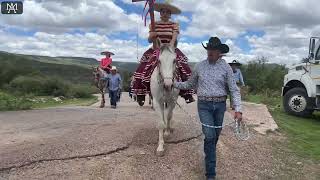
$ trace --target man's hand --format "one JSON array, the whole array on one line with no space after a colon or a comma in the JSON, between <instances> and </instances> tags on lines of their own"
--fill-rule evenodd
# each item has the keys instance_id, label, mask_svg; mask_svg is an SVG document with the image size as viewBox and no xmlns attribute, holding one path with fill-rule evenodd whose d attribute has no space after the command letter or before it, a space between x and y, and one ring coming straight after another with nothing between
<instances>
[{"instance_id":1,"label":"man's hand","mask_svg":"<svg viewBox=\"0 0 320 180\"><path fill-rule=\"evenodd\" d=\"M170 44L171 47L175 47L175 41L171 41Z\"/></svg>"},{"instance_id":2,"label":"man's hand","mask_svg":"<svg viewBox=\"0 0 320 180\"><path fill-rule=\"evenodd\" d=\"M173 87L176 88L176 85L178 81L174 79L173 83Z\"/></svg>"},{"instance_id":3,"label":"man's hand","mask_svg":"<svg viewBox=\"0 0 320 180\"><path fill-rule=\"evenodd\" d=\"M242 113L240 112L235 112L234 119L236 119L240 121L242 120Z\"/></svg>"}]
</instances>

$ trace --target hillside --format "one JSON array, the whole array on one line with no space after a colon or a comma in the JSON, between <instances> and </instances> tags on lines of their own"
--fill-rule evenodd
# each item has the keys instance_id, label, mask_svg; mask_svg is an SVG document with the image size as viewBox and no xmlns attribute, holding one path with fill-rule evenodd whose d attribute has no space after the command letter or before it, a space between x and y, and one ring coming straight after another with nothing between
<instances>
[{"instance_id":1,"label":"hillside","mask_svg":"<svg viewBox=\"0 0 320 180\"><path fill-rule=\"evenodd\" d=\"M14 73L23 75L26 74L30 74L30 73L43 75L51 77L58 77L75 83L79 83L84 84L91 83L92 79L92 74L91 69L86 67L73 65L54 63L40 62L42 61L36 60L42 58L39 56L31 58L31 56L26 56L8 53L4 52L0 52L0 75L6 71L11 71L8 73L14 74ZM10 82L10 79L6 80Z\"/></svg>"},{"instance_id":2,"label":"hillside","mask_svg":"<svg viewBox=\"0 0 320 180\"><path fill-rule=\"evenodd\" d=\"M11 81L18 76L24 76L35 75L49 77L57 77L61 79L69 81L73 83L80 84L91 84L93 80L92 72L91 68L99 65L99 61L92 58L72 57L56 57L40 56L30 55L16 54L0 51L0 86L7 84ZM113 65L117 67L124 81L124 90L127 90L130 81L130 77L132 73L137 69L138 64L133 62L113 62Z\"/></svg>"}]
</instances>

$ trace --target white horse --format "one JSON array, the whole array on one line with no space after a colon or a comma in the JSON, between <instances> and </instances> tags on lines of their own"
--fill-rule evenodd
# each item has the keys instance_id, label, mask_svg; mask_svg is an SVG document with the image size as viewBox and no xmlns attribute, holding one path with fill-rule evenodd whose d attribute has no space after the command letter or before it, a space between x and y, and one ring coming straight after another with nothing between
<instances>
[{"instance_id":1,"label":"white horse","mask_svg":"<svg viewBox=\"0 0 320 180\"><path fill-rule=\"evenodd\" d=\"M176 58L175 47L167 45L162 45L159 40L157 42L160 48L159 62L152 74L150 87L151 89L151 93L153 97L153 104L155 111L159 113L160 118L158 122L159 138L158 142L157 155L162 157L164 154L164 136L169 136L171 131L171 122L173 113L179 93L179 89L173 88L173 83L176 73Z\"/></svg>"}]
</instances>

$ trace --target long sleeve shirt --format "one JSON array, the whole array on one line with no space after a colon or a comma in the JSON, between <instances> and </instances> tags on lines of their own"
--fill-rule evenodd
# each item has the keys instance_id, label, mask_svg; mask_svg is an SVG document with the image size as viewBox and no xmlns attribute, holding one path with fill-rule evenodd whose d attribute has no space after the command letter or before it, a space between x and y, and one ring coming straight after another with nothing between
<instances>
[{"instance_id":1,"label":"long sleeve shirt","mask_svg":"<svg viewBox=\"0 0 320 180\"><path fill-rule=\"evenodd\" d=\"M197 64L191 76L188 81L182 82L175 82L173 87L180 89L185 89L183 90L189 89L196 88L198 97L216 97L227 96L229 90L233 99L234 106L236 112L241 112L241 98L240 91L236 84L231 67L227 64L225 60L219 59L215 63L211 63L207 60L202 61Z\"/></svg>"},{"instance_id":2,"label":"long sleeve shirt","mask_svg":"<svg viewBox=\"0 0 320 180\"><path fill-rule=\"evenodd\" d=\"M236 83L240 83L242 86L246 86L245 85L242 74L240 69L236 69L236 72L234 72L234 76Z\"/></svg>"},{"instance_id":3,"label":"long sleeve shirt","mask_svg":"<svg viewBox=\"0 0 320 180\"><path fill-rule=\"evenodd\" d=\"M122 80L120 74L116 73L118 74L112 75L112 73L110 73L107 78L108 86L109 90L112 91L117 91L118 89L122 89Z\"/></svg>"},{"instance_id":4,"label":"long sleeve shirt","mask_svg":"<svg viewBox=\"0 0 320 180\"><path fill-rule=\"evenodd\" d=\"M103 69L109 69L110 71L111 68L112 60L111 56L110 58L105 57L107 58L102 58L100 62L100 67Z\"/></svg>"}]
</instances>

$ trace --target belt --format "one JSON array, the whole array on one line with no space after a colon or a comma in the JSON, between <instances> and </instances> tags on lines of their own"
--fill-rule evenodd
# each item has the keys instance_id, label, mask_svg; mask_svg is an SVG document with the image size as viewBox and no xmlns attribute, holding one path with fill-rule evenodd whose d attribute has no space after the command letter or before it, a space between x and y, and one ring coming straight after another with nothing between
<instances>
[{"instance_id":1,"label":"belt","mask_svg":"<svg viewBox=\"0 0 320 180\"><path fill-rule=\"evenodd\" d=\"M198 96L198 100L206 101L221 102L226 101L227 97L225 96L219 96L221 97L217 96L210 97L202 96Z\"/></svg>"}]
</instances>

